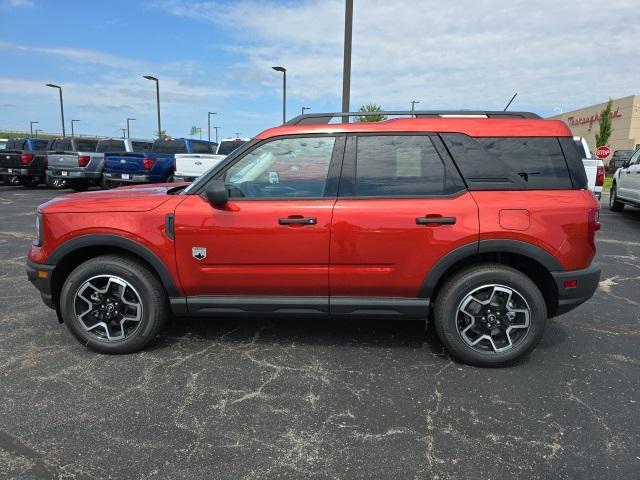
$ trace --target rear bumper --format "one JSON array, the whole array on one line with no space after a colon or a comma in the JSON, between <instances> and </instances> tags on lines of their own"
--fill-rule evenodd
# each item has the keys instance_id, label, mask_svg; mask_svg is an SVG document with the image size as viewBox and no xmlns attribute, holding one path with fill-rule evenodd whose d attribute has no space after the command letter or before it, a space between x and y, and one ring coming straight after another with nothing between
<instances>
[{"instance_id":1,"label":"rear bumper","mask_svg":"<svg viewBox=\"0 0 640 480\"><path fill-rule=\"evenodd\" d=\"M577 307L591 298L598 287L601 273L601 268L597 265L593 265L585 269L560 272L551 272L557 285L558 293L558 308L555 315L561 315L570 311ZM572 282L575 281L575 287L565 287L566 282Z\"/></svg>"},{"instance_id":2,"label":"rear bumper","mask_svg":"<svg viewBox=\"0 0 640 480\"><path fill-rule=\"evenodd\" d=\"M175 174L174 177L174 182L186 182L191 183L197 179L199 177L185 175Z\"/></svg>"},{"instance_id":3,"label":"rear bumper","mask_svg":"<svg viewBox=\"0 0 640 480\"><path fill-rule=\"evenodd\" d=\"M106 179L113 181L121 182L142 183L161 183L162 180L153 181L150 175L128 174L123 174L128 175L128 178L124 178L122 173L108 172L104 172L103 175Z\"/></svg>"},{"instance_id":4,"label":"rear bumper","mask_svg":"<svg viewBox=\"0 0 640 480\"><path fill-rule=\"evenodd\" d=\"M44 169L30 168L26 167L19 167L17 168L0 168L0 175L6 175L27 176L44 176Z\"/></svg>"},{"instance_id":5,"label":"rear bumper","mask_svg":"<svg viewBox=\"0 0 640 480\"><path fill-rule=\"evenodd\" d=\"M80 179L99 180L101 177L101 172L96 172L77 170L51 169L46 169L46 175L52 178L75 179Z\"/></svg>"},{"instance_id":6,"label":"rear bumper","mask_svg":"<svg viewBox=\"0 0 640 480\"><path fill-rule=\"evenodd\" d=\"M50 308L55 309L52 292L51 283L51 278L55 267L52 265L38 264L27 261L26 268L26 272L29 280L40 292L43 302Z\"/></svg>"}]
</instances>

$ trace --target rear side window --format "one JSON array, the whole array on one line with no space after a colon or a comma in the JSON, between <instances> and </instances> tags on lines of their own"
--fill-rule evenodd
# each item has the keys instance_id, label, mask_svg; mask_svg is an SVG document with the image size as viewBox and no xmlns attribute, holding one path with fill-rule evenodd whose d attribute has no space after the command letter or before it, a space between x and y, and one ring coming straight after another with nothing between
<instances>
[{"instance_id":1,"label":"rear side window","mask_svg":"<svg viewBox=\"0 0 640 480\"><path fill-rule=\"evenodd\" d=\"M152 153L170 154L187 153L186 146L186 142L184 141L164 140L160 139L155 141L152 147Z\"/></svg>"},{"instance_id":2,"label":"rear side window","mask_svg":"<svg viewBox=\"0 0 640 480\"><path fill-rule=\"evenodd\" d=\"M391 135L387 136L357 136L355 179L354 177L353 196L376 197L400 197L448 195L463 190L463 184L457 172L453 166L448 167L439 154L429 136Z\"/></svg>"},{"instance_id":3,"label":"rear side window","mask_svg":"<svg viewBox=\"0 0 640 480\"><path fill-rule=\"evenodd\" d=\"M462 134L440 134L470 188L476 190L569 189L575 188L559 139L555 137L494 137L472 138ZM568 138L573 154L579 157L577 149L571 138Z\"/></svg>"},{"instance_id":4,"label":"rear side window","mask_svg":"<svg viewBox=\"0 0 640 480\"><path fill-rule=\"evenodd\" d=\"M193 149L193 153L204 154L212 153L212 151L210 145L206 143L198 142L193 142L192 147Z\"/></svg>"},{"instance_id":5,"label":"rear side window","mask_svg":"<svg viewBox=\"0 0 640 480\"><path fill-rule=\"evenodd\" d=\"M139 153L143 153L150 152L152 147L152 143L148 142L132 141L132 146L133 152Z\"/></svg>"},{"instance_id":6,"label":"rear side window","mask_svg":"<svg viewBox=\"0 0 640 480\"><path fill-rule=\"evenodd\" d=\"M126 151L125 144L124 140L104 140L98 142L97 148L97 152L102 153L120 153Z\"/></svg>"},{"instance_id":7,"label":"rear side window","mask_svg":"<svg viewBox=\"0 0 640 480\"><path fill-rule=\"evenodd\" d=\"M80 140L76 140L76 143L77 151L84 152L95 152L97 147L97 140L93 140L81 139Z\"/></svg>"}]
</instances>

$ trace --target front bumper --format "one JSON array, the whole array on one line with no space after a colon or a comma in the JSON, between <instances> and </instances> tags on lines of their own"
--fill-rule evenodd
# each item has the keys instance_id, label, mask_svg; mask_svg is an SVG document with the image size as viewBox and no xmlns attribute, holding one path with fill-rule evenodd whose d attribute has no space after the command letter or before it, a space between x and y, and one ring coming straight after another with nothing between
<instances>
[{"instance_id":1,"label":"front bumper","mask_svg":"<svg viewBox=\"0 0 640 480\"><path fill-rule=\"evenodd\" d=\"M46 175L52 178L75 179L80 179L99 180L101 177L101 172L96 172L77 170L51 169L46 169Z\"/></svg>"},{"instance_id":2,"label":"front bumper","mask_svg":"<svg viewBox=\"0 0 640 480\"><path fill-rule=\"evenodd\" d=\"M43 301L48 307L55 309L51 285L51 280L54 268L56 268L53 265L39 264L27 261L26 270L29 281L39 290Z\"/></svg>"},{"instance_id":3,"label":"front bumper","mask_svg":"<svg viewBox=\"0 0 640 480\"><path fill-rule=\"evenodd\" d=\"M597 265L593 265L585 269L560 272L551 272L557 285L558 293L558 308L555 315L561 315L574 309L591 298L598 287L601 273L601 268ZM574 281L576 286L564 286L567 285L573 285Z\"/></svg>"},{"instance_id":4,"label":"front bumper","mask_svg":"<svg viewBox=\"0 0 640 480\"><path fill-rule=\"evenodd\" d=\"M111 181L121 182L142 183L153 183L150 175L129 174L125 174L110 172L104 172L103 177ZM158 181L154 183L159 183Z\"/></svg>"}]
</instances>

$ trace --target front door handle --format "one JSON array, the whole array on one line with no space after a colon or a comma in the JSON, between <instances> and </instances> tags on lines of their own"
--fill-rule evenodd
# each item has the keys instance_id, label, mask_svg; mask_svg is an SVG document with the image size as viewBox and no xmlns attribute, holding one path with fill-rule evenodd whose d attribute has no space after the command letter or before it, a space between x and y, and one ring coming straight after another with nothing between
<instances>
[{"instance_id":1,"label":"front door handle","mask_svg":"<svg viewBox=\"0 0 640 480\"><path fill-rule=\"evenodd\" d=\"M425 217L416 217L416 225L435 225L446 224L450 225L456 223L456 217L429 216Z\"/></svg>"},{"instance_id":2,"label":"front door handle","mask_svg":"<svg viewBox=\"0 0 640 480\"><path fill-rule=\"evenodd\" d=\"M291 216L286 218L279 218L279 225L317 225L317 219L318 218L314 217Z\"/></svg>"}]
</instances>

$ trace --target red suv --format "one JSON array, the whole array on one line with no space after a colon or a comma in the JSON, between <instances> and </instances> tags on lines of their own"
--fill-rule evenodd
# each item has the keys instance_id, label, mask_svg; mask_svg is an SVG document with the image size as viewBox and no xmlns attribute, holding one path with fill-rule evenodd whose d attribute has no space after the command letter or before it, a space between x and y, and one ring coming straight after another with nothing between
<instances>
[{"instance_id":1,"label":"red suv","mask_svg":"<svg viewBox=\"0 0 640 480\"><path fill-rule=\"evenodd\" d=\"M410 112L411 118L395 118L377 123L330 123L331 118L348 114L307 114L259 134L189 186L172 184L127 187L105 192L90 192L57 198L39 207L37 215L38 237L28 253L27 274L51 308L81 342L103 353L135 352L153 339L172 312L178 316L253 315L309 317L380 317L392 319L431 319L441 339L453 356L474 365L504 365L526 354L541 338L546 319L567 312L589 299L598 285L600 270L590 264L595 254L595 233L599 228L599 204L589 190L584 169L570 131L563 122L543 119L526 112Z\"/></svg>"}]
</instances>

